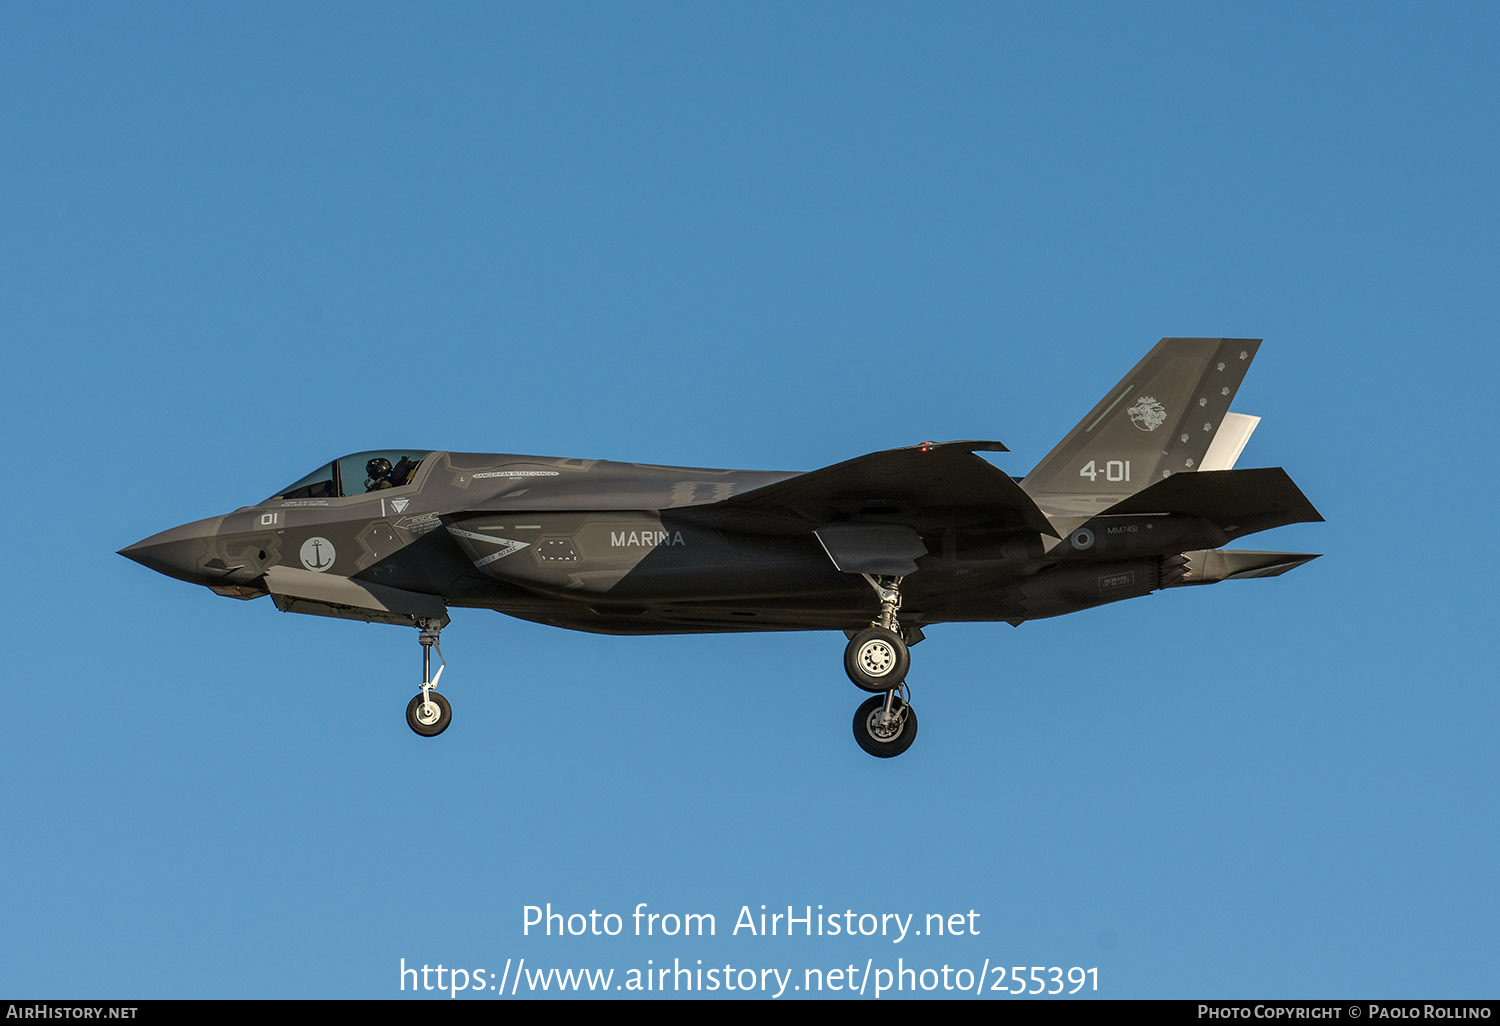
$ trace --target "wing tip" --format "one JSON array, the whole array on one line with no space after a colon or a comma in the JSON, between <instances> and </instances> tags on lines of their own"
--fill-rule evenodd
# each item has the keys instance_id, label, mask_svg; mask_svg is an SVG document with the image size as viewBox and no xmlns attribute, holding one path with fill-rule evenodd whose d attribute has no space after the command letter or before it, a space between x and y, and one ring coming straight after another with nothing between
<instances>
[{"instance_id":1,"label":"wing tip","mask_svg":"<svg viewBox=\"0 0 1500 1026\"><path fill-rule=\"evenodd\" d=\"M954 448L969 452L989 451L996 452L1010 452L1009 448L1001 442L993 440L966 440L938 442L929 440L914 445L903 447L908 450L930 451L946 448Z\"/></svg>"}]
</instances>

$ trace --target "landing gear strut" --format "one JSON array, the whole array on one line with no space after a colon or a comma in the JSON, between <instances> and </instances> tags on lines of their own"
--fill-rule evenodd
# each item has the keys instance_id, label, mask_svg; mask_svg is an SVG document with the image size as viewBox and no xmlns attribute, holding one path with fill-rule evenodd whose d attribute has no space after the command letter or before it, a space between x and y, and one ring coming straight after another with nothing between
<instances>
[{"instance_id":1,"label":"landing gear strut","mask_svg":"<svg viewBox=\"0 0 1500 1026\"><path fill-rule=\"evenodd\" d=\"M428 619L419 619L417 625L421 631L419 640L423 648L424 677L420 693L412 699L407 708L407 721L412 730L422 736L431 737L442 733L450 725L452 718L451 705L445 697L434 690L445 666L438 641L441 629L441 622ZM431 674L431 656L433 648L437 649L440 664L436 679Z\"/></svg>"},{"instance_id":2,"label":"landing gear strut","mask_svg":"<svg viewBox=\"0 0 1500 1026\"><path fill-rule=\"evenodd\" d=\"M857 743L869 754L883 758L901 754L911 745L917 730L916 717L910 704L906 678L910 663L909 646L897 616L901 604L900 577L876 577L865 573L864 577L880 599L880 613L870 626L853 635L846 648L844 662L847 675L856 686L877 696L861 704L855 714L853 727Z\"/></svg>"}]
</instances>

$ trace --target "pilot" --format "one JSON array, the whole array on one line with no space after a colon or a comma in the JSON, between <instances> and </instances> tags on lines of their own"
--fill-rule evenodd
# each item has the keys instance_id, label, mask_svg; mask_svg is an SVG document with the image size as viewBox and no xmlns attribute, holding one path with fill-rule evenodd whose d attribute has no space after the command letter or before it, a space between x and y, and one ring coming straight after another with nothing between
<instances>
[{"instance_id":1,"label":"pilot","mask_svg":"<svg viewBox=\"0 0 1500 1026\"><path fill-rule=\"evenodd\" d=\"M391 479L392 465L389 460L383 457L378 457L368 461L367 468L366 492L385 489L393 487Z\"/></svg>"}]
</instances>

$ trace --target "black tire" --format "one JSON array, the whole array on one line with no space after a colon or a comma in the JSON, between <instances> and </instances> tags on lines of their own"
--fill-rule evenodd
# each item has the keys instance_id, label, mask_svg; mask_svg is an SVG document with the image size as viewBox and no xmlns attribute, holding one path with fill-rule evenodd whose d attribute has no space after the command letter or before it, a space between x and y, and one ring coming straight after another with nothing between
<instances>
[{"instance_id":1,"label":"black tire","mask_svg":"<svg viewBox=\"0 0 1500 1026\"><path fill-rule=\"evenodd\" d=\"M438 707L438 715L435 721L426 724L418 717L423 701L423 696L420 692L409 703L406 714L408 724L415 733L425 737L437 736L447 729L452 720L452 709L447 699L436 691L430 691L430 701Z\"/></svg>"},{"instance_id":2,"label":"black tire","mask_svg":"<svg viewBox=\"0 0 1500 1026\"><path fill-rule=\"evenodd\" d=\"M916 737L918 726L914 709L898 697L893 704L893 710L901 711L904 715L901 724L893 732L878 732L872 722L876 713L883 709L885 698L877 695L860 704L854 716L853 730L856 741L866 753L879 758L890 758L904 753L911 745Z\"/></svg>"},{"instance_id":3,"label":"black tire","mask_svg":"<svg viewBox=\"0 0 1500 1026\"><path fill-rule=\"evenodd\" d=\"M897 687L904 682L910 663L909 649L903 639L893 632L877 627L871 627L856 634L847 645L844 660L846 672L852 682L863 691L882 694Z\"/></svg>"}]
</instances>

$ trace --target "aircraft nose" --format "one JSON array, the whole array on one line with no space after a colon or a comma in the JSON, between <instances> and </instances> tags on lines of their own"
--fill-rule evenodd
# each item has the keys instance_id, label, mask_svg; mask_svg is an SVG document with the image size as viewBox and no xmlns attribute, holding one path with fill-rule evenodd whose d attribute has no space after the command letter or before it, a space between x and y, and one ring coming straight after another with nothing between
<instances>
[{"instance_id":1,"label":"aircraft nose","mask_svg":"<svg viewBox=\"0 0 1500 1026\"><path fill-rule=\"evenodd\" d=\"M221 518L216 517L183 525L158 533L120 550L119 554L160 573L191 583L204 583L203 563L210 555L210 541Z\"/></svg>"}]
</instances>

